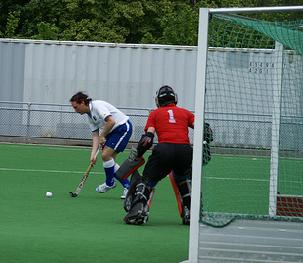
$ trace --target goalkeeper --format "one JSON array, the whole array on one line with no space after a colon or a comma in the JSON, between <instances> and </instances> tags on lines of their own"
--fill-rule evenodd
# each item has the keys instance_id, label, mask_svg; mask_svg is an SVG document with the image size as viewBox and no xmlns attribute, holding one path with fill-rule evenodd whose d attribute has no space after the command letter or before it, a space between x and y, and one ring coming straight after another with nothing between
<instances>
[{"instance_id":1,"label":"goalkeeper","mask_svg":"<svg viewBox=\"0 0 303 263\"><path fill-rule=\"evenodd\" d=\"M142 156L153 144L154 133L158 135L158 144L153 148L152 153L149 157L144 169L142 177L140 176L133 180L131 188L134 191L130 191L125 201L125 208L128 212L124 219L127 224L143 224L148 220L149 208L149 203L153 190L159 181L167 176L171 172L181 197L182 209L182 223L188 225L190 222L190 204L191 200L190 191L190 183L192 159L192 148L190 144L188 128L194 128L194 114L186 109L177 106L177 95L170 86L163 86L157 91L155 101L158 108L151 112L148 118L145 128L145 133L141 138L138 144L137 151L138 157Z\"/></svg>"}]
</instances>

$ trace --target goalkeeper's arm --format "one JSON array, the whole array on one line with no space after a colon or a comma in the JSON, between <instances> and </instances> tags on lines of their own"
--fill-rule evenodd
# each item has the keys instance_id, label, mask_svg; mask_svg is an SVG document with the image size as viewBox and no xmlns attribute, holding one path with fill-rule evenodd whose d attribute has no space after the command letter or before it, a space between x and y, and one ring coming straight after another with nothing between
<instances>
[{"instance_id":1,"label":"goalkeeper's arm","mask_svg":"<svg viewBox=\"0 0 303 263\"><path fill-rule=\"evenodd\" d=\"M141 136L141 138L138 143L137 149L138 151L137 156L140 157L148 150L150 149L153 144L154 135L155 129L153 127L149 127L146 132L146 133Z\"/></svg>"}]
</instances>

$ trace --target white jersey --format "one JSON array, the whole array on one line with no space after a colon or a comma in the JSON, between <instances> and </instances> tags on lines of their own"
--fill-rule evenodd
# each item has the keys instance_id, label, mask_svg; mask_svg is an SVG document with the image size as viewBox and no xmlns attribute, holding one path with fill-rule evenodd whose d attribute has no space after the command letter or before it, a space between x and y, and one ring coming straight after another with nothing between
<instances>
[{"instance_id":1,"label":"white jersey","mask_svg":"<svg viewBox=\"0 0 303 263\"><path fill-rule=\"evenodd\" d=\"M99 129L99 128L102 129L105 123L105 118L111 115L114 120L115 120L115 124L113 128L112 128L110 132L114 130L117 126L124 124L128 121L129 117L122 112L118 109L109 103L101 100L94 100L89 103L90 113L86 115L88 115L89 122L91 130L91 131L95 131Z\"/></svg>"}]
</instances>

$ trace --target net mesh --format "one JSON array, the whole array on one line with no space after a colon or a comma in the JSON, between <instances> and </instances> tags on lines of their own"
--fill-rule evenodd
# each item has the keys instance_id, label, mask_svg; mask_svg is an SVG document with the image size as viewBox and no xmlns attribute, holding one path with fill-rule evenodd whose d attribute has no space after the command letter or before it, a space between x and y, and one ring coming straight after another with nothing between
<instances>
[{"instance_id":1,"label":"net mesh","mask_svg":"<svg viewBox=\"0 0 303 263\"><path fill-rule=\"evenodd\" d=\"M205 120L210 123L214 133L214 140L211 147L212 159L203 169L202 192L201 222L218 226L227 225L234 217L265 218L272 218L276 220L303 220L302 196L303 190L303 81L302 73L303 69L303 20L278 22L253 19L248 17L223 15L213 15L210 21L208 41L205 110Z\"/></svg>"},{"instance_id":2,"label":"net mesh","mask_svg":"<svg viewBox=\"0 0 303 263\"><path fill-rule=\"evenodd\" d=\"M256 31L255 34L259 34L260 38L256 40L258 41L266 36L273 41L277 41L290 49L297 51L299 54L303 55L303 33L302 28L303 24L303 20L284 22L272 22L259 20L237 16L215 15L216 18L230 23L239 25L241 27L248 29L252 29ZM244 44L249 44L246 39ZM241 40L240 43L244 43Z\"/></svg>"}]
</instances>

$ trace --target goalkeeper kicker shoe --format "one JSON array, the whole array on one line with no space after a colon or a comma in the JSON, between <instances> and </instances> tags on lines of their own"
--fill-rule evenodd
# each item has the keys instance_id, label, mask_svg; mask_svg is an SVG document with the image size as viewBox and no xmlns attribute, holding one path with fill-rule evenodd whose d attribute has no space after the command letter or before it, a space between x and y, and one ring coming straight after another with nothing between
<instances>
[{"instance_id":1,"label":"goalkeeper kicker shoe","mask_svg":"<svg viewBox=\"0 0 303 263\"><path fill-rule=\"evenodd\" d=\"M182 223L185 225L190 225L190 210L185 206L184 206L182 219Z\"/></svg>"},{"instance_id":2,"label":"goalkeeper kicker shoe","mask_svg":"<svg viewBox=\"0 0 303 263\"><path fill-rule=\"evenodd\" d=\"M149 211L148 206L142 203L143 202L139 202L134 205L124 218L124 220L126 224L139 225L145 224L148 220Z\"/></svg>"},{"instance_id":3,"label":"goalkeeper kicker shoe","mask_svg":"<svg viewBox=\"0 0 303 263\"><path fill-rule=\"evenodd\" d=\"M109 186L105 183L104 183L100 185L96 188L96 192L100 193L104 193L116 187L116 186L115 182L112 186Z\"/></svg>"}]
</instances>

